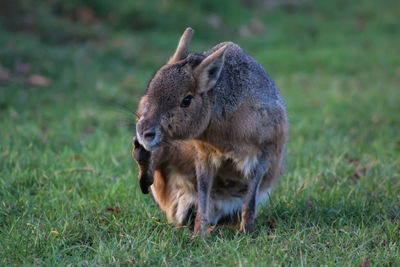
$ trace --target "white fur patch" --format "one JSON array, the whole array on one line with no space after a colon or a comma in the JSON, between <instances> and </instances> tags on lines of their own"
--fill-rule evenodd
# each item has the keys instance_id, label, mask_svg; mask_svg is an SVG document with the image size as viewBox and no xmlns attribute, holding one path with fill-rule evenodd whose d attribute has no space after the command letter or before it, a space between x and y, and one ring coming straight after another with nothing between
<instances>
[{"instance_id":1,"label":"white fur patch","mask_svg":"<svg viewBox=\"0 0 400 267\"><path fill-rule=\"evenodd\" d=\"M139 143L140 144L143 146L143 141L142 143L141 137L136 128L136 136L137 140ZM140 118L136 124L136 125L141 121L143 117L141 118Z\"/></svg>"},{"instance_id":2,"label":"white fur patch","mask_svg":"<svg viewBox=\"0 0 400 267\"><path fill-rule=\"evenodd\" d=\"M258 163L258 157L256 156L248 156L243 159L239 159L233 158L234 161L236 165L236 168L243 173L245 177L248 177L252 170L254 170Z\"/></svg>"},{"instance_id":3,"label":"white fur patch","mask_svg":"<svg viewBox=\"0 0 400 267\"><path fill-rule=\"evenodd\" d=\"M177 205L176 213L175 216L177 224L182 225L184 224L184 220L186 219L187 215L188 212L191 207L196 205L197 201L197 195L187 193L180 195Z\"/></svg>"},{"instance_id":4,"label":"white fur patch","mask_svg":"<svg viewBox=\"0 0 400 267\"><path fill-rule=\"evenodd\" d=\"M244 195L243 198L234 197L223 199L210 199L210 202L208 218L211 224L216 224L222 217L230 215L234 213L242 210L243 201L244 199ZM257 207L265 202L269 199L270 192L270 188L263 191L259 191L257 196L256 205Z\"/></svg>"},{"instance_id":5,"label":"white fur patch","mask_svg":"<svg viewBox=\"0 0 400 267\"><path fill-rule=\"evenodd\" d=\"M216 224L222 217L233 214L233 213L241 210L243 204L243 200L242 198L234 197L230 197L232 198L220 199L210 199L208 218L209 222L212 224Z\"/></svg>"},{"instance_id":6,"label":"white fur patch","mask_svg":"<svg viewBox=\"0 0 400 267\"><path fill-rule=\"evenodd\" d=\"M216 168L218 169L221 165L223 158L222 156L215 153L211 153L209 156L209 160L212 165Z\"/></svg>"},{"instance_id":7,"label":"white fur patch","mask_svg":"<svg viewBox=\"0 0 400 267\"><path fill-rule=\"evenodd\" d=\"M258 191L256 202L257 207L259 205L260 205L269 200L270 196L270 194L271 188L269 188L263 191Z\"/></svg>"},{"instance_id":8,"label":"white fur patch","mask_svg":"<svg viewBox=\"0 0 400 267\"><path fill-rule=\"evenodd\" d=\"M243 177L248 177L252 170L254 170L258 163L258 157L257 155L247 156L243 158L239 158L231 154L223 154L211 153L209 156L210 163L216 168L218 169L221 165L223 161L229 159L233 160L238 171L243 172L241 173L245 176Z\"/></svg>"},{"instance_id":9,"label":"white fur patch","mask_svg":"<svg viewBox=\"0 0 400 267\"><path fill-rule=\"evenodd\" d=\"M195 190L195 186L192 181L190 177L183 175L177 172L171 172L170 175L171 180L169 181L171 190L171 194L173 199L173 205L171 206L169 211L170 215L177 224L183 224L186 217L187 213L191 206L197 203L197 194ZM175 210L175 214L171 214L174 212Z\"/></svg>"}]
</instances>

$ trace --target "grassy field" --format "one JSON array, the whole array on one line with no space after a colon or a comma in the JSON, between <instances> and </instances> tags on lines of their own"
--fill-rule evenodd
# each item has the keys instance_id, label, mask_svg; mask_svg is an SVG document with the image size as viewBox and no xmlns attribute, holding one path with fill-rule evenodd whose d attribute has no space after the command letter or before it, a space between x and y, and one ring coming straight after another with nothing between
<instances>
[{"instance_id":1,"label":"grassy field","mask_svg":"<svg viewBox=\"0 0 400 267\"><path fill-rule=\"evenodd\" d=\"M357 266L367 258L374 266L400 266L400 24L398 18L400 7L399 1L365 1L361 4L348 4L344 1L322 3L306 1L304 5L280 6L271 9L245 8L238 21L247 25L256 24L254 32L245 27L238 35L233 20L207 33L205 25L197 29L190 49L200 52L221 41L230 40L239 44L268 70L287 102L290 125L286 172L272 192L270 202L259 208L254 235L240 235L235 227L218 227L208 239L199 238L191 242L191 229L171 226L147 194L142 196L138 185L136 165L131 157L131 141L134 134L134 118L131 114L154 71L167 60L174 50L180 34L187 25L185 20L179 22L181 26L168 29L148 28L142 31L56 20L52 28L52 19L41 29L12 31L4 24L0 24L0 134L0 265L168 265L228 265L232 266L273 265Z\"/></svg>"}]
</instances>

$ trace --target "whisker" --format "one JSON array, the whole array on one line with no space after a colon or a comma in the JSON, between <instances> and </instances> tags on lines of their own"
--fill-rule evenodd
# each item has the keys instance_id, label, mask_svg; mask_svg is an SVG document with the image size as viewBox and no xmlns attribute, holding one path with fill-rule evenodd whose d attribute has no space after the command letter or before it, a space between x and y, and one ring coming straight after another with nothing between
<instances>
[{"instance_id":1,"label":"whisker","mask_svg":"<svg viewBox=\"0 0 400 267\"><path fill-rule=\"evenodd\" d=\"M134 111L131 111L132 114L136 116L136 117L138 120L141 116L141 114Z\"/></svg>"},{"instance_id":2,"label":"whisker","mask_svg":"<svg viewBox=\"0 0 400 267\"><path fill-rule=\"evenodd\" d=\"M119 109L129 113L130 114L132 114L136 116L136 118L140 118L141 116L142 115L138 113L133 110L124 104L119 102L115 102L117 103L113 103L113 105L119 108Z\"/></svg>"}]
</instances>

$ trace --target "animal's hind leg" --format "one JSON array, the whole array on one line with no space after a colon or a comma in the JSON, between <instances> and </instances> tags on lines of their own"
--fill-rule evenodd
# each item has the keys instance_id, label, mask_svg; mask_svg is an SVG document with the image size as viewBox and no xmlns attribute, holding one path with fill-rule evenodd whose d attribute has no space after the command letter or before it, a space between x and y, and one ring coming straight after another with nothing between
<instances>
[{"instance_id":1,"label":"animal's hind leg","mask_svg":"<svg viewBox=\"0 0 400 267\"><path fill-rule=\"evenodd\" d=\"M259 161L258 165L256 167L253 171L249 178L250 180L245 198L243 203L242 210L242 221L240 227L240 232L244 232L249 233L253 232L254 228L254 221L256 213L256 209L257 205L256 205L258 190L263 177L265 175L267 168L265 157L262 157Z\"/></svg>"}]
</instances>

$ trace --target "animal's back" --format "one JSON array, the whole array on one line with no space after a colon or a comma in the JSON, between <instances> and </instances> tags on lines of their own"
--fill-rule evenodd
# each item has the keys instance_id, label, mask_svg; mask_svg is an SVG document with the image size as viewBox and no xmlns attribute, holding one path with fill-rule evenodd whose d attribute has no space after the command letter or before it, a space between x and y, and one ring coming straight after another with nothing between
<instances>
[{"instance_id":1,"label":"animal's back","mask_svg":"<svg viewBox=\"0 0 400 267\"><path fill-rule=\"evenodd\" d=\"M224 66L221 72L219 79L214 88L216 103L218 107L224 107L224 112L233 111L239 107L241 103L250 101L257 105L266 106L274 106L277 102L285 107L285 103L272 79L269 76L265 69L255 60L241 49L241 47L234 43L230 42L224 42L215 46L202 54L208 56L222 47L226 45L227 46L225 54Z\"/></svg>"}]
</instances>

